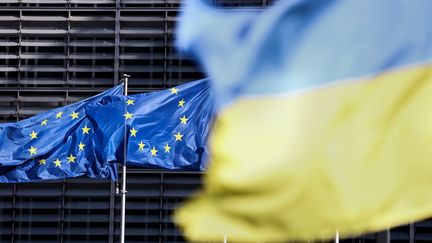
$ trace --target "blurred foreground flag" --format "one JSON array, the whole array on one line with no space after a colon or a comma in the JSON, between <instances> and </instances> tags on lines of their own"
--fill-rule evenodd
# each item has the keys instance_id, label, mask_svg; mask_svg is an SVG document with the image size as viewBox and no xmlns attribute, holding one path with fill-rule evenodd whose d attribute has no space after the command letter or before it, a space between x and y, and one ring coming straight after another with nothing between
<instances>
[{"instance_id":1,"label":"blurred foreground flag","mask_svg":"<svg viewBox=\"0 0 432 243\"><path fill-rule=\"evenodd\" d=\"M118 100L123 91L123 86L118 86L103 93L76 103L39 114L30 118L14 123L0 124L0 183L26 182L82 176L93 178L106 178L115 180L117 176L117 164L108 162L116 162L116 156L123 138L124 109L118 114L112 114L108 117L106 112L103 112L105 106L113 101Z\"/></svg>"},{"instance_id":2,"label":"blurred foreground flag","mask_svg":"<svg viewBox=\"0 0 432 243\"><path fill-rule=\"evenodd\" d=\"M289 240L308 240L333 238L337 229L342 236L380 230L432 216L432 27L432 1L381 0L338 1L322 0L281 0L262 12L236 12L217 9L198 0L190 0L185 3L177 38L179 46L197 57L212 80L217 102L221 107L210 142L213 160L205 179L205 191L177 212L176 221L184 228L186 236L193 241L222 240L226 234L229 240L244 242L277 242Z\"/></svg>"},{"instance_id":3,"label":"blurred foreground flag","mask_svg":"<svg viewBox=\"0 0 432 243\"><path fill-rule=\"evenodd\" d=\"M128 96L127 104L128 144L127 164L133 166L151 168L181 170L206 170L209 153L207 146L207 139L214 120L215 108L214 101L210 91L210 83L208 79L203 79L161 91L147 93Z\"/></svg>"}]
</instances>

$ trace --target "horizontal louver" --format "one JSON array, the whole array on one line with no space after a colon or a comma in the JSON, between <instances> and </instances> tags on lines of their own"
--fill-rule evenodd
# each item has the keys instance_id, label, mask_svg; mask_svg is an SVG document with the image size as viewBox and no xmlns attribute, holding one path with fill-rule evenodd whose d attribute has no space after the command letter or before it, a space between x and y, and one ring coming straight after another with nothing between
<instances>
[{"instance_id":1,"label":"horizontal louver","mask_svg":"<svg viewBox=\"0 0 432 243\"><path fill-rule=\"evenodd\" d=\"M120 194L115 193L115 183L104 180L94 180L83 178L77 178L57 182L17 184L0 184L0 240L13 240L13 242L31 242L35 241L58 242L118 242L119 233L121 201ZM127 242L184 242L180 232L176 229L171 219L172 211L186 198L200 186L201 173L173 173L151 172L138 169L131 169L128 175L128 188L126 226L126 233Z\"/></svg>"}]
</instances>

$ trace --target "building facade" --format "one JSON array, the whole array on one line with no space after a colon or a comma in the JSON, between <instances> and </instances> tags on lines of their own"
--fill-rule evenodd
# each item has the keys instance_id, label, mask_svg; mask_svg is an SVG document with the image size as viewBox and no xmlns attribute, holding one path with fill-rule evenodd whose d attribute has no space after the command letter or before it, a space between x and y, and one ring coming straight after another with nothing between
<instances>
[{"instance_id":1,"label":"building facade","mask_svg":"<svg viewBox=\"0 0 432 243\"><path fill-rule=\"evenodd\" d=\"M72 103L100 92L118 84L123 73L131 75L129 86L130 94L163 89L202 78L203 75L192 60L178 53L174 46L174 30L181 0L0 0L0 122L15 122L47 110ZM20 184L0 184L0 242L119 242L120 194L116 193L117 183L109 181L78 178L60 181ZM128 187L126 237L127 242L184 242L181 232L174 226L171 216L174 209L184 200L201 187L201 173L156 171L130 168L128 172ZM432 221L423 221L377 234L365 235L345 241L350 242L386 242L390 240L402 242L432 242ZM259 9L271 4L271 0L213 0L217 5L234 8L243 7Z\"/></svg>"}]
</instances>

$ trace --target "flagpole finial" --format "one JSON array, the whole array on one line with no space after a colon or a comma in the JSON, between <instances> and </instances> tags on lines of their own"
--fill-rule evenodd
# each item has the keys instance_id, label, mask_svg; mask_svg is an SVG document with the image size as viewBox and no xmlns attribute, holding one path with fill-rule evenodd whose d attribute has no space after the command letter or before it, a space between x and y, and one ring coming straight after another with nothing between
<instances>
[{"instance_id":1,"label":"flagpole finial","mask_svg":"<svg viewBox=\"0 0 432 243\"><path fill-rule=\"evenodd\" d=\"M128 78L131 77L131 76L127 74L123 74L122 76L124 77L120 80L121 84L122 82L124 86L124 95L126 95L127 97L128 93Z\"/></svg>"},{"instance_id":2,"label":"flagpole finial","mask_svg":"<svg viewBox=\"0 0 432 243\"><path fill-rule=\"evenodd\" d=\"M130 76L132 75L124 74L123 73L121 80L120 78L120 83L126 84L124 85L127 86L128 78L132 77Z\"/></svg>"}]
</instances>

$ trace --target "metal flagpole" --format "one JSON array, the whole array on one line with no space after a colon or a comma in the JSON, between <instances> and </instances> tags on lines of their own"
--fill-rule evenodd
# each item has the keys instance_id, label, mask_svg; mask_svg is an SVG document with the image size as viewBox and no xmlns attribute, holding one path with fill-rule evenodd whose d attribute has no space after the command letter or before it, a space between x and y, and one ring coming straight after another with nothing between
<instances>
[{"instance_id":1,"label":"metal flagpole","mask_svg":"<svg viewBox=\"0 0 432 243\"><path fill-rule=\"evenodd\" d=\"M127 146L127 128L126 123L127 119L125 116L124 141L124 159L122 169L122 188L121 192L122 196L121 217L121 231L120 242L123 243L125 242L125 218L126 212L125 214L126 204L126 192L127 194L126 187L126 164L127 158L126 160L127 150L126 152ZM131 75L123 74L124 80L124 95L127 96L128 94L128 79Z\"/></svg>"}]
</instances>

